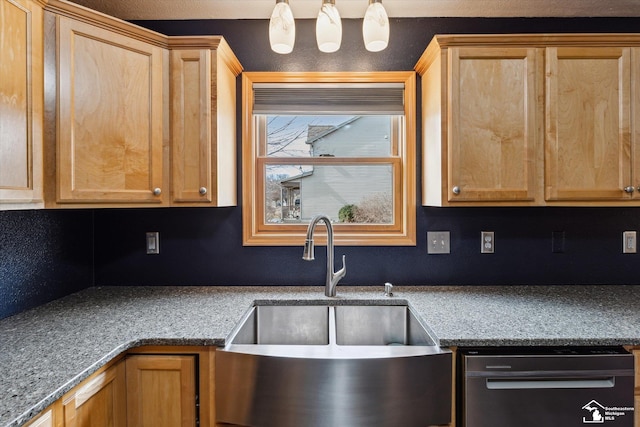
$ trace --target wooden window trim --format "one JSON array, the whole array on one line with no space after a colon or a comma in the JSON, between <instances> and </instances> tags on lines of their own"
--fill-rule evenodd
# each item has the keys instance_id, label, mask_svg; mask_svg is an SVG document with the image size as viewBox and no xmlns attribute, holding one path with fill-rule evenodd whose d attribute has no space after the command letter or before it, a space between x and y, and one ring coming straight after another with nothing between
<instances>
[{"instance_id":1,"label":"wooden window trim","mask_svg":"<svg viewBox=\"0 0 640 427\"><path fill-rule=\"evenodd\" d=\"M265 224L262 215L264 203L264 160L259 158L255 142L254 127L256 122L253 116L253 83L390 83L399 82L404 84L405 89L404 116L405 128L404 143L399 147L393 147L393 151L397 151L398 156L387 158L345 158L339 160L347 164L394 164L394 181L394 224L384 225L350 224L334 224L334 239L336 245L403 246L416 246L416 86L415 71L403 71L399 72L379 72L365 73L341 72L244 72L242 82L242 108L243 124L242 128L243 242L244 246L303 246L307 228L307 224ZM337 159L309 158L301 162L312 164L335 163ZM290 160L300 164L300 158ZM322 236L318 236L319 243L322 243Z\"/></svg>"}]
</instances>

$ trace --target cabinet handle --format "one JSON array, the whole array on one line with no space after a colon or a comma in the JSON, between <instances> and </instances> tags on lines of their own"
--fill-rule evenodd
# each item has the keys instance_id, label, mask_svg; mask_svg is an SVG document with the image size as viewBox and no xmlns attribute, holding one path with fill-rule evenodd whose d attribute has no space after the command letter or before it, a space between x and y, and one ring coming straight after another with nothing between
<instances>
[{"instance_id":1,"label":"cabinet handle","mask_svg":"<svg viewBox=\"0 0 640 427\"><path fill-rule=\"evenodd\" d=\"M624 191L629 194L633 193L635 189L633 186L628 186L624 188Z\"/></svg>"},{"instance_id":2,"label":"cabinet handle","mask_svg":"<svg viewBox=\"0 0 640 427\"><path fill-rule=\"evenodd\" d=\"M202 195L206 195L207 193L207 188L205 187L200 187L199 192Z\"/></svg>"},{"instance_id":3,"label":"cabinet handle","mask_svg":"<svg viewBox=\"0 0 640 427\"><path fill-rule=\"evenodd\" d=\"M455 195L459 195L461 191L459 186L454 186L452 190L452 191Z\"/></svg>"},{"instance_id":4,"label":"cabinet handle","mask_svg":"<svg viewBox=\"0 0 640 427\"><path fill-rule=\"evenodd\" d=\"M162 191L160 188L156 188L153 190L153 194L156 196L157 196L161 195Z\"/></svg>"}]
</instances>

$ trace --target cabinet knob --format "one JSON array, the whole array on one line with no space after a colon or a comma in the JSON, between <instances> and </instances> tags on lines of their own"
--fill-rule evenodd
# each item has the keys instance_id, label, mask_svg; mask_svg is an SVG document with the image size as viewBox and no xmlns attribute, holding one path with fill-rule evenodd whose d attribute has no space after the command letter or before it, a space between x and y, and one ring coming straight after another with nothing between
<instances>
[{"instance_id":1,"label":"cabinet knob","mask_svg":"<svg viewBox=\"0 0 640 427\"><path fill-rule=\"evenodd\" d=\"M206 195L207 193L207 188L205 187L200 187L199 192L202 195Z\"/></svg>"},{"instance_id":2,"label":"cabinet knob","mask_svg":"<svg viewBox=\"0 0 640 427\"><path fill-rule=\"evenodd\" d=\"M162 191L160 188L156 188L153 190L153 194L156 196L157 196L161 195Z\"/></svg>"},{"instance_id":3,"label":"cabinet knob","mask_svg":"<svg viewBox=\"0 0 640 427\"><path fill-rule=\"evenodd\" d=\"M628 186L624 188L624 191L629 194L633 193L635 189L633 186Z\"/></svg>"},{"instance_id":4,"label":"cabinet knob","mask_svg":"<svg viewBox=\"0 0 640 427\"><path fill-rule=\"evenodd\" d=\"M452 190L453 193L457 195L459 195L461 191L459 186L454 186Z\"/></svg>"}]
</instances>

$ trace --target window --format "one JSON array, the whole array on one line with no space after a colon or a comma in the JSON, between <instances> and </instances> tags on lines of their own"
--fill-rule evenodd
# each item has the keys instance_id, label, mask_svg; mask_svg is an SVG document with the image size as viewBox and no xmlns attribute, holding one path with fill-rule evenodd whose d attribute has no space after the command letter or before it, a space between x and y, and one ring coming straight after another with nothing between
<instances>
[{"instance_id":1,"label":"window","mask_svg":"<svg viewBox=\"0 0 640 427\"><path fill-rule=\"evenodd\" d=\"M415 245L415 72L331 73L302 73L246 72L243 76L243 239L245 245L303 245L308 222L316 215L323 214L330 218L334 226L336 245Z\"/></svg>"}]
</instances>

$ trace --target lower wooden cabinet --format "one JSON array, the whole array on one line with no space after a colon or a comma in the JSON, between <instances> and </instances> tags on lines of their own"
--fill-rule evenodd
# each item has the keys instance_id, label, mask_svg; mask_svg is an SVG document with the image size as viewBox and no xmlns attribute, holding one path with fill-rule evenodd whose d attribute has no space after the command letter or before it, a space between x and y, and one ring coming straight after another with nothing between
<instances>
[{"instance_id":1,"label":"lower wooden cabinet","mask_svg":"<svg viewBox=\"0 0 640 427\"><path fill-rule=\"evenodd\" d=\"M83 384L65 398L62 399L64 427L126 427L127 423L126 416L126 377L124 361L120 361Z\"/></svg>"},{"instance_id":2,"label":"lower wooden cabinet","mask_svg":"<svg viewBox=\"0 0 640 427\"><path fill-rule=\"evenodd\" d=\"M215 427L214 383L215 347L197 346L150 346L130 350L96 372L28 423L28 427Z\"/></svg>"},{"instance_id":3,"label":"lower wooden cabinet","mask_svg":"<svg viewBox=\"0 0 640 427\"><path fill-rule=\"evenodd\" d=\"M197 425L197 416L196 355L133 355L126 358L127 410L128 427L141 427L145 426L164 427L193 427Z\"/></svg>"}]
</instances>

